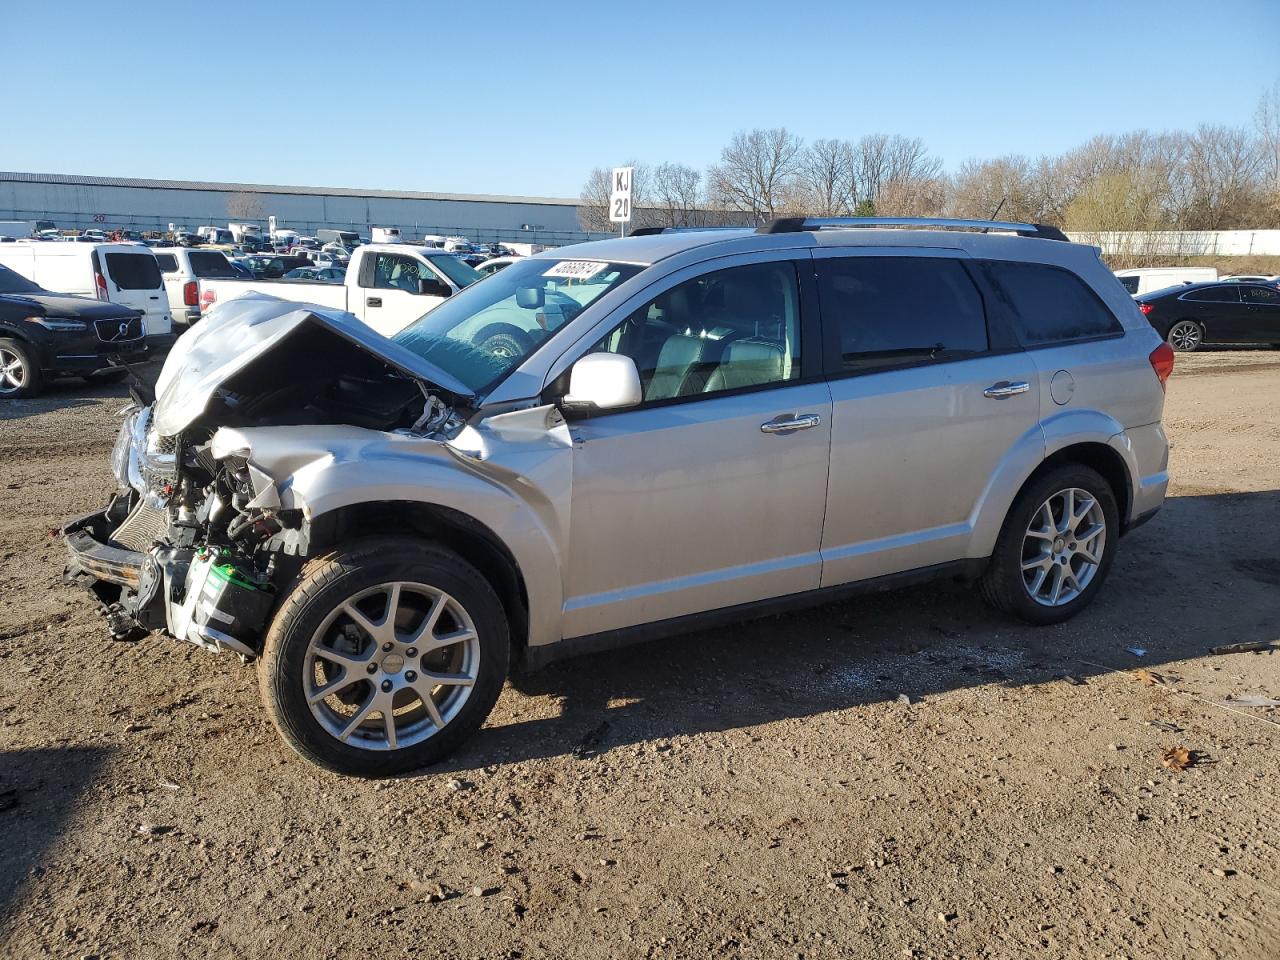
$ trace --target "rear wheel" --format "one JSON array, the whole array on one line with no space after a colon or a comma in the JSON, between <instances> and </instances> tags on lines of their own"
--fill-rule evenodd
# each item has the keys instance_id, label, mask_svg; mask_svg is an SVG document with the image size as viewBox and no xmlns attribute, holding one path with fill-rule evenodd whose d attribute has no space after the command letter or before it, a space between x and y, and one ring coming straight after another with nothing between
<instances>
[{"instance_id":1,"label":"rear wheel","mask_svg":"<svg viewBox=\"0 0 1280 960\"><path fill-rule=\"evenodd\" d=\"M979 583L984 596L996 608L1031 623L1046 624L1067 620L1089 604L1104 580L1113 557L1119 530L1119 515L1115 495L1107 481L1093 469L1077 465L1063 465L1032 482L1019 494L1005 521L988 569Z\"/></svg>"},{"instance_id":2,"label":"rear wheel","mask_svg":"<svg viewBox=\"0 0 1280 960\"><path fill-rule=\"evenodd\" d=\"M286 742L304 758L339 773L370 777L386 776L420 768L446 757L481 726L499 696L508 668L509 640L502 604L486 580L459 556L439 546L404 538L373 539L310 564L280 606L264 646L258 678L268 712Z\"/></svg>"},{"instance_id":3,"label":"rear wheel","mask_svg":"<svg viewBox=\"0 0 1280 960\"><path fill-rule=\"evenodd\" d=\"M1170 329L1166 340L1176 352L1193 352L1203 344L1204 338L1204 330L1197 322L1189 320L1177 321Z\"/></svg>"},{"instance_id":4,"label":"rear wheel","mask_svg":"<svg viewBox=\"0 0 1280 960\"><path fill-rule=\"evenodd\" d=\"M21 341L10 339L0 339L0 398L13 399L33 396L39 392L42 384L41 370L34 351Z\"/></svg>"}]
</instances>

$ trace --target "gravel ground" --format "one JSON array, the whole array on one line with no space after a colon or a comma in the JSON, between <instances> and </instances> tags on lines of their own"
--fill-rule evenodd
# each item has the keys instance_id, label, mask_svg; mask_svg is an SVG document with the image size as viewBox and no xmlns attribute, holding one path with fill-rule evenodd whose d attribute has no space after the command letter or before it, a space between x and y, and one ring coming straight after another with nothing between
<instances>
[{"instance_id":1,"label":"gravel ground","mask_svg":"<svg viewBox=\"0 0 1280 960\"><path fill-rule=\"evenodd\" d=\"M134 644L109 643L86 595L60 585L63 547L49 532L62 518L100 506L112 487L106 462L124 390L59 384L47 397L0 407L0 957L738 957L1280 957L1280 710L1238 703L1249 695L1280 697L1280 653L1206 655L1215 644L1280 638L1280 353L1230 350L1182 358L1168 390L1175 484L1162 515L1124 541L1107 585L1093 608L1067 625L1034 630L991 614L972 592L952 584L892 593L564 663L507 688L487 726L449 765L422 776L371 784L313 770L282 747L260 708L253 669L156 636ZM1166 749L1193 750L1196 763L1182 772L1161 766Z\"/></svg>"}]
</instances>

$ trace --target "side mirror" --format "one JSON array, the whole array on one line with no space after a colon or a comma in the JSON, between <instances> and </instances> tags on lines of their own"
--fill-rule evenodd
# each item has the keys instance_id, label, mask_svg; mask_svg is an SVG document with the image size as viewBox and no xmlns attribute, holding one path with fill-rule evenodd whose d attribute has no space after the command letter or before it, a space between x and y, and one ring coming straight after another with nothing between
<instances>
[{"instance_id":1,"label":"side mirror","mask_svg":"<svg viewBox=\"0 0 1280 960\"><path fill-rule=\"evenodd\" d=\"M545 289L541 286L536 287L520 287L516 289L515 296L517 306L524 309L539 309L545 305Z\"/></svg>"},{"instance_id":2,"label":"side mirror","mask_svg":"<svg viewBox=\"0 0 1280 960\"><path fill-rule=\"evenodd\" d=\"M566 409L618 409L637 405L643 400L639 375L634 361L628 356L609 353L591 353L580 358L571 368L569 390L562 402Z\"/></svg>"},{"instance_id":3,"label":"side mirror","mask_svg":"<svg viewBox=\"0 0 1280 960\"><path fill-rule=\"evenodd\" d=\"M451 296L452 290L448 285L439 279L431 278L419 278L417 291L418 295L430 296L437 296L447 298Z\"/></svg>"}]
</instances>

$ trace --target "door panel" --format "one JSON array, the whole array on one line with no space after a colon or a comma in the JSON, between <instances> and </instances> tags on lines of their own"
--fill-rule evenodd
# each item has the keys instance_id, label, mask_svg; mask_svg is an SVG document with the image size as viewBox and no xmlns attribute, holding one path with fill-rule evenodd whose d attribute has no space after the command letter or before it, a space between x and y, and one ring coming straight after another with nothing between
<instances>
[{"instance_id":1,"label":"door panel","mask_svg":"<svg viewBox=\"0 0 1280 960\"><path fill-rule=\"evenodd\" d=\"M570 426L575 445L571 528L564 625L565 636L578 636L818 588L821 578L820 544L830 443L831 401L828 386L820 381L702 399L586 419ZM781 434L761 430L769 421L794 415L818 417L817 425Z\"/></svg>"},{"instance_id":2,"label":"door panel","mask_svg":"<svg viewBox=\"0 0 1280 960\"><path fill-rule=\"evenodd\" d=\"M1280 344L1280 290L1273 286L1245 287L1241 289L1241 295L1248 311L1246 333L1251 342Z\"/></svg>"},{"instance_id":3,"label":"door panel","mask_svg":"<svg viewBox=\"0 0 1280 960\"><path fill-rule=\"evenodd\" d=\"M375 258L370 287L361 287L357 315L372 328L387 336L392 336L443 300L437 296L424 296L417 293L419 276L435 279L434 275L416 259L406 255L378 253Z\"/></svg>"},{"instance_id":4,"label":"door panel","mask_svg":"<svg viewBox=\"0 0 1280 960\"><path fill-rule=\"evenodd\" d=\"M822 544L824 587L965 558L978 507L999 464L1013 449L1031 441L1043 445L1038 426L1039 394L1037 371L1028 353L1008 354L857 376L833 381L832 458L827 511ZM999 398L988 398L984 391L1001 383L1017 388L1025 383L1029 389Z\"/></svg>"}]
</instances>

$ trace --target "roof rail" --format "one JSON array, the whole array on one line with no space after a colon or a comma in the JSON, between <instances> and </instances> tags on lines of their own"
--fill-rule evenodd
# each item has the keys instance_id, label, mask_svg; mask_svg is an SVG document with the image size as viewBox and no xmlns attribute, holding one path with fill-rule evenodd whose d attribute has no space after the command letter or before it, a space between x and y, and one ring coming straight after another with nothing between
<instances>
[{"instance_id":1,"label":"roof rail","mask_svg":"<svg viewBox=\"0 0 1280 960\"><path fill-rule=\"evenodd\" d=\"M698 232L720 230L735 230L750 229L746 226L700 226L678 227L645 226L628 231L627 237L646 236L673 233Z\"/></svg>"},{"instance_id":2,"label":"roof rail","mask_svg":"<svg viewBox=\"0 0 1280 960\"><path fill-rule=\"evenodd\" d=\"M757 233L766 234L815 231L827 228L903 227L1011 232L1021 235L1069 242L1067 237L1056 227L1048 225L989 220L941 218L901 217L834 217L808 218L793 217L773 219L757 229Z\"/></svg>"}]
</instances>

